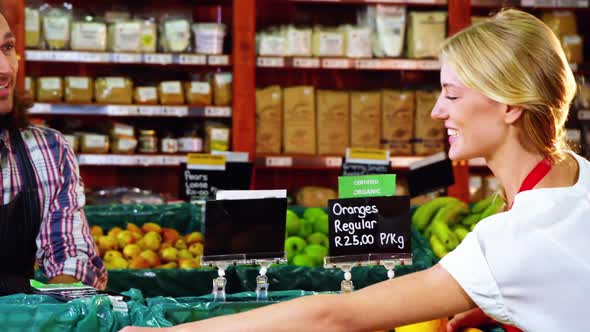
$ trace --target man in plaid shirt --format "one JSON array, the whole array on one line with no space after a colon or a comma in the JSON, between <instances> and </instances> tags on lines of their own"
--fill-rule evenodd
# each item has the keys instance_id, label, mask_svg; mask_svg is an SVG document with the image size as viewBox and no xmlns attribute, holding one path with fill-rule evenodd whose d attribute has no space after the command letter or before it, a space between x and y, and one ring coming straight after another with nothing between
<instances>
[{"instance_id":1,"label":"man in plaid shirt","mask_svg":"<svg viewBox=\"0 0 590 332\"><path fill-rule=\"evenodd\" d=\"M103 290L107 282L107 273L98 254L84 214L85 197L75 155L65 139L58 131L28 125L26 118L26 106L14 92L18 68L18 60L14 45L16 40L4 16L0 15L0 259L0 295L30 291L29 279L33 277L33 264L36 258L40 269L52 282L61 283L82 282Z\"/></svg>"}]
</instances>

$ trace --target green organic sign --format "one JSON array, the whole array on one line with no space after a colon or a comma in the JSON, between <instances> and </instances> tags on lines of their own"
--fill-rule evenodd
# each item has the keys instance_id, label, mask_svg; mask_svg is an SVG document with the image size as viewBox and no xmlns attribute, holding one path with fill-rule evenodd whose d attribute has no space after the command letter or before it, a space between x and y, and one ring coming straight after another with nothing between
<instances>
[{"instance_id":1,"label":"green organic sign","mask_svg":"<svg viewBox=\"0 0 590 332\"><path fill-rule=\"evenodd\" d=\"M382 174L380 175L352 176L339 176L339 198L381 197L390 196L394 196L396 188L396 174Z\"/></svg>"}]
</instances>

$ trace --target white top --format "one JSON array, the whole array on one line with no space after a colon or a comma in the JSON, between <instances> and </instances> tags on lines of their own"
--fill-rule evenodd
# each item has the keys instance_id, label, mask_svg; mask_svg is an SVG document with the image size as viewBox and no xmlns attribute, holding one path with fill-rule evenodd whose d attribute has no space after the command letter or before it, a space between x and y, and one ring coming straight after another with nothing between
<instances>
[{"instance_id":1,"label":"white top","mask_svg":"<svg viewBox=\"0 0 590 332\"><path fill-rule=\"evenodd\" d=\"M491 216L480 222L456 249L443 258L440 263L457 281L476 304L490 316L501 322L516 326L527 332L554 331L590 331L590 162L572 153L580 165L578 182L572 187L535 189L517 194L511 211Z\"/></svg>"}]
</instances>

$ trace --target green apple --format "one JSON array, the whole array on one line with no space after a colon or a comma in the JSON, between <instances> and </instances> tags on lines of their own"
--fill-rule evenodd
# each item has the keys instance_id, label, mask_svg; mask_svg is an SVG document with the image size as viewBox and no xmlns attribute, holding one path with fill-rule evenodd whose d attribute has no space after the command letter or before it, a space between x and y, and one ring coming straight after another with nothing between
<instances>
[{"instance_id":1,"label":"green apple","mask_svg":"<svg viewBox=\"0 0 590 332\"><path fill-rule=\"evenodd\" d=\"M327 214L323 214L325 215L320 216L315 219L313 224L314 232L318 232L327 235L329 234L329 219Z\"/></svg>"},{"instance_id":2,"label":"green apple","mask_svg":"<svg viewBox=\"0 0 590 332\"><path fill-rule=\"evenodd\" d=\"M328 236L322 233L316 232L307 237L307 242L310 244L315 244L323 246L327 248L329 247L329 240Z\"/></svg>"},{"instance_id":3,"label":"green apple","mask_svg":"<svg viewBox=\"0 0 590 332\"><path fill-rule=\"evenodd\" d=\"M293 264L297 266L308 267L313 267L315 266L313 258L307 255L303 254L297 254L293 259Z\"/></svg>"},{"instance_id":4,"label":"green apple","mask_svg":"<svg viewBox=\"0 0 590 332\"><path fill-rule=\"evenodd\" d=\"M297 235L298 232L300 227L300 221L296 213L290 210L287 210L286 219L286 230L288 235Z\"/></svg>"},{"instance_id":5,"label":"green apple","mask_svg":"<svg viewBox=\"0 0 590 332\"><path fill-rule=\"evenodd\" d=\"M313 259L314 265L315 266L319 266L323 265L324 257L328 255L328 250L326 247L316 244L311 244L307 246L306 246L304 251L304 255L305 254Z\"/></svg>"},{"instance_id":6,"label":"green apple","mask_svg":"<svg viewBox=\"0 0 590 332\"><path fill-rule=\"evenodd\" d=\"M300 226L299 231L297 235L303 238L306 238L313 233L313 222L307 219L300 219Z\"/></svg>"},{"instance_id":7,"label":"green apple","mask_svg":"<svg viewBox=\"0 0 590 332\"><path fill-rule=\"evenodd\" d=\"M303 218L309 220L314 221L318 218L328 214L321 208L306 208L303 214Z\"/></svg>"},{"instance_id":8,"label":"green apple","mask_svg":"<svg viewBox=\"0 0 590 332\"><path fill-rule=\"evenodd\" d=\"M304 249L307 245L307 243L303 238L295 236L290 236L292 237L288 237L285 241L285 250L287 253L288 260L291 261L297 254L302 253Z\"/></svg>"}]
</instances>

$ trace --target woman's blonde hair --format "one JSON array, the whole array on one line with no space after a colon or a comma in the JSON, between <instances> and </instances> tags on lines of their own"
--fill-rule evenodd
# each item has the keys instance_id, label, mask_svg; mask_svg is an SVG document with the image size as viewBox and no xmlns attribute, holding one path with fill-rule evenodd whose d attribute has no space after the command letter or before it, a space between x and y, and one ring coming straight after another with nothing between
<instances>
[{"instance_id":1,"label":"woman's blonde hair","mask_svg":"<svg viewBox=\"0 0 590 332\"><path fill-rule=\"evenodd\" d=\"M455 70L463 84L500 103L523 108L522 126L531 143L537 151L554 162L564 159L566 149L564 124L567 119L570 104L576 92L576 82L559 41L552 31L540 20L530 14L518 10L508 9L500 12L493 17L463 30L445 41L441 49L440 57Z\"/></svg>"}]
</instances>

